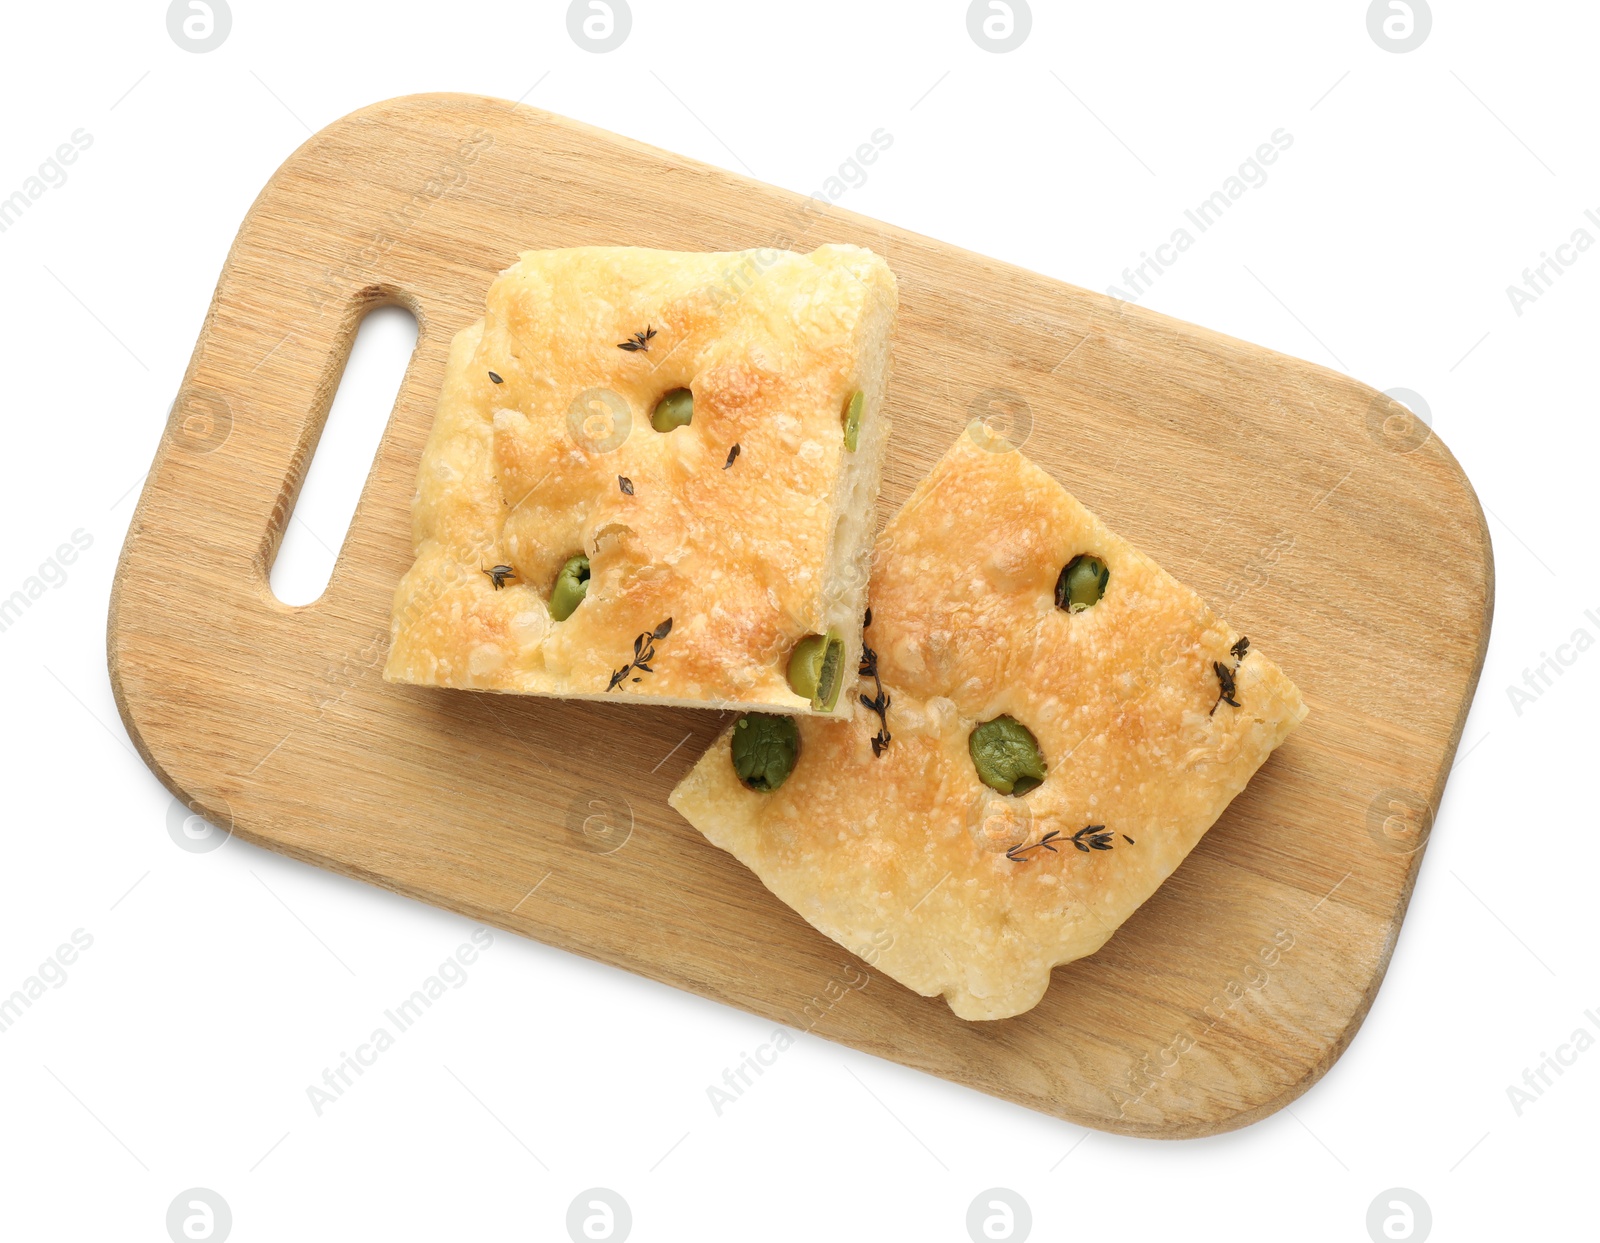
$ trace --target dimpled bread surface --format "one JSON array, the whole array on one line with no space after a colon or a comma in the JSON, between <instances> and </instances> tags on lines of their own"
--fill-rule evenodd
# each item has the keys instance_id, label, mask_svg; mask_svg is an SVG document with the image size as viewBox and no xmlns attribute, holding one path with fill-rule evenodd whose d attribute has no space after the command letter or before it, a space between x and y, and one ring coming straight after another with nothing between
<instances>
[{"instance_id":1,"label":"dimpled bread surface","mask_svg":"<svg viewBox=\"0 0 1600 1243\"><path fill-rule=\"evenodd\" d=\"M605 247L529 252L492 282L484 318L455 336L414 502L415 562L395 591L386 677L391 681L512 693L810 713L813 706L787 685L787 658L806 635L838 632L851 670L858 658L879 476L888 429L883 404L897 292L889 267L866 249L829 245L807 255L774 250L704 254ZM569 618L554 620L548 602L562 564L581 552L590 559L588 593ZM683 387L693 392L693 421L666 433L652 428L651 414L662 395ZM843 411L857 389L866 397L857 449L845 448Z\"/></svg>"},{"instance_id":2,"label":"dimpled bread surface","mask_svg":"<svg viewBox=\"0 0 1600 1243\"><path fill-rule=\"evenodd\" d=\"M1110 530L1019 451L974 422L920 485L876 541L867 642L876 653L892 741L875 757L879 716L860 701L878 695L871 677L856 684L849 722L802 719L799 762L777 791L755 792L737 780L725 732L672 793L670 803L714 844L732 853L817 929L922 996L942 995L962 1019L998 1019L1025 1012L1042 998L1054 967L1093 953L1168 877L1307 712L1295 684L1253 645L1241 659L1231 651L1240 637L1195 594ZM980 781L967 745L972 729L1005 714L1033 732L1048 769L1044 783L1019 797L999 794ZM1103 599L1076 614L1055 605L1055 585L1062 568L1079 553L1098 556L1110 570ZM1218 663L1233 674L1237 707L1219 699Z\"/></svg>"}]
</instances>

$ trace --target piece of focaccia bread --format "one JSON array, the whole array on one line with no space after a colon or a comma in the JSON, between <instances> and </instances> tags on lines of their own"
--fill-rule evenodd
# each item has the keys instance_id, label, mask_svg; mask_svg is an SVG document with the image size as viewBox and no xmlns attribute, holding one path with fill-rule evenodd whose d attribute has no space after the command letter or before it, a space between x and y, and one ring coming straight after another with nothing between
<instances>
[{"instance_id":1,"label":"piece of focaccia bread","mask_svg":"<svg viewBox=\"0 0 1600 1243\"><path fill-rule=\"evenodd\" d=\"M415 561L395 592L386 678L395 682L541 695L846 715L860 644L877 491L888 425L883 405L897 289L888 265L864 248L829 244L806 256L781 250L684 254L624 247L527 252L490 287L485 318L456 334L414 501Z\"/></svg>"},{"instance_id":2,"label":"piece of focaccia bread","mask_svg":"<svg viewBox=\"0 0 1600 1243\"><path fill-rule=\"evenodd\" d=\"M791 721L753 713L739 718L674 790L669 802L714 844L731 852L815 927L919 994L942 994L962 1019L998 1019L1027 1011L1043 997L1053 967L1095 952L1171 873L1307 711L1289 677L1211 613L1202 600L1101 523L1040 468L975 422L913 493L876 542L867 656L849 722ZM753 789L734 770L755 773Z\"/></svg>"}]
</instances>

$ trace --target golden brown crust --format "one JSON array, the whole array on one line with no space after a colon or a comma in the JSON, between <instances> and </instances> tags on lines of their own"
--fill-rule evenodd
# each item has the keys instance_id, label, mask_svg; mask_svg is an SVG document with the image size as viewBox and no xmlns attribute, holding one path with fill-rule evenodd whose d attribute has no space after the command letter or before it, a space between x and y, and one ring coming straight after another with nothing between
<instances>
[{"instance_id":1,"label":"golden brown crust","mask_svg":"<svg viewBox=\"0 0 1600 1243\"><path fill-rule=\"evenodd\" d=\"M396 591L386 678L402 682L548 695L625 697L702 705L759 705L777 711L809 711L785 681L787 655L801 638L860 615L862 590L857 556L867 553L881 452L887 343L897 298L894 278L883 261L860 247L826 246L807 256L778 250L694 255L619 247L528 253L493 282L484 319L455 337L434 427L422 459L414 510L415 563ZM581 551L592 563L588 595L570 619L553 622L546 604L562 563ZM661 395L684 386L694 393L693 421L667 434L652 430L650 416ZM843 449L841 409L856 388L865 390L872 437L857 454ZM671 617L674 624L647 671L633 671L609 692L613 672L633 660L635 639ZM500 590L483 571L498 564L514 570ZM618 345L652 328L647 349L623 350Z\"/></svg>"},{"instance_id":2,"label":"golden brown crust","mask_svg":"<svg viewBox=\"0 0 1600 1243\"><path fill-rule=\"evenodd\" d=\"M1194 594L1098 521L1042 470L974 423L916 490L876 544L869 643L877 651L893 740L879 759L870 745L879 720L856 700L852 723L801 721L801 760L783 787L768 795L745 789L734 776L725 733L674 791L670 802L715 844L732 852L817 928L923 995L942 994L963 1019L1002 1018L1025 1011L1043 996L1052 967L1094 952L1170 874L1306 711L1294 683L1254 648L1240 661L1229 650L1239 637ZM1000 796L979 781L967 747L973 727L1004 713L1033 731L1050 770L1043 785L1021 797ZM1105 597L1083 613L1068 614L1053 602L1056 576L1073 555L1099 555L1111 570ZM1216 702L1219 683L1212 662L1235 668L1237 708ZM1104 826L1111 848L1080 850L1069 839L1089 825ZM1060 851L1028 850L1022 863L1006 855L1055 831Z\"/></svg>"}]
</instances>

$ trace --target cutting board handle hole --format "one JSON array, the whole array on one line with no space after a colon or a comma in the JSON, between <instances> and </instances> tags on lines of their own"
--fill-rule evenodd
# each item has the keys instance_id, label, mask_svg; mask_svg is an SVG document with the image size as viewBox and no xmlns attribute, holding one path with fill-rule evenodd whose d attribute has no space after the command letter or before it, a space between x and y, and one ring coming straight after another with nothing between
<instances>
[{"instance_id":1,"label":"cutting board handle hole","mask_svg":"<svg viewBox=\"0 0 1600 1243\"><path fill-rule=\"evenodd\" d=\"M269 576L272 593L282 602L295 607L315 602L327 587L417 343L419 322L409 308L391 303L377 306L362 317L323 428L314 447L303 485L288 518Z\"/></svg>"}]
</instances>

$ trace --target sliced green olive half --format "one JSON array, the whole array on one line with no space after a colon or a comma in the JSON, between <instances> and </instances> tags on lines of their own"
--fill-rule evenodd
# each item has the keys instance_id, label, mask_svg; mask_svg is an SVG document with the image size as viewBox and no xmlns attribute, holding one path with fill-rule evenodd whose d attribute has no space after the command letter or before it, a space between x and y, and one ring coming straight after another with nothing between
<instances>
[{"instance_id":1,"label":"sliced green olive half","mask_svg":"<svg viewBox=\"0 0 1600 1243\"><path fill-rule=\"evenodd\" d=\"M1066 564L1058 578L1055 590L1055 604L1071 613L1078 613L1092 606L1102 598L1109 581L1109 569L1099 558L1081 553Z\"/></svg>"},{"instance_id":2,"label":"sliced green olive half","mask_svg":"<svg viewBox=\"0 0 1600 1243\"><path fill-rule=\"evenodd\" d=\"M1010 716L1001 716L975 727L969 738L969 750L980 780L1003 795L1022 795L1040 785L1046 776L1046 767L1035 738L1029 730Z\"/></svg>"},{"instance_id":3,"label":"sliced green olive half","mask_svg":"<svg viewBox=\"0 0 1600 1243\"><path fill-rule=\"evenodd\" d=\"M857 449L864 402L864 392L857 390L850 395L843 412L844 444L847 451L853 452Z\"/></svg>"},{"instance_id":4,"label":"sliced green olive half","mask_svg":"<svg viewBox=\"0 0 1600 1243\"><path fill-rule=\"evenodd\" d=\"M555 621L565 621L585 599L590 577L590 562L586 555L578 554L568 559L563 565L556 578L549 604L550 613Z\"/></svg>"},{"instance_id":5,"label":"sliced green olive half","mask_svg":"<svg viewBox=\"0 0 1600 1243\"><path fill-rule=\"evenodd\" d=\"M843 642L836 631L830 630L827 635L809 635L797 644L788 663L787 674L789 685L796 694L809 699L814 710L828 712L835 707L842 682Z\"/></svg>"},{"instance_id":6,"label":"sliced green olive half","mask_svg":"<svg viewBox=\"0 0 1600 1243\"><path fill-rule=\"evenodd\" d=\"M693 396L690 389L678 388L669 391L660 398L652 413L651 425L658 432L668 432L691 423L693 412Z\"/></svg>"},{"instance_id":7,"label":"sliced green olive half","mask_svg":"<svg viewBox=\"0 0 1600 1243\"><path fill-rule=\"evenodd\" d=\"M740 717L735 724L731 741L731 754L734 770L744 786L760 792L771 792L780 787L795 768L800 744L798 727L793 716L751 713Z\"/></svg>"}]
</instances>

